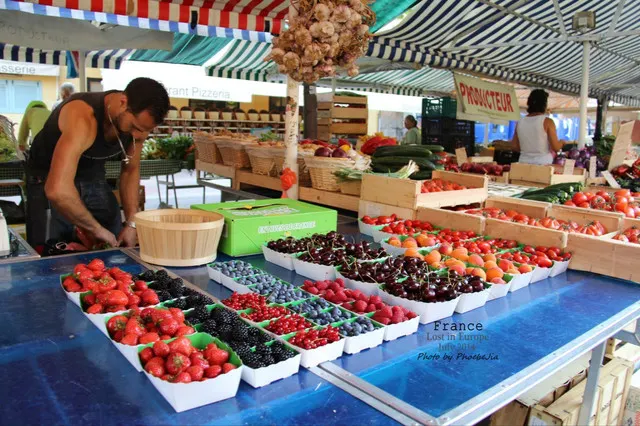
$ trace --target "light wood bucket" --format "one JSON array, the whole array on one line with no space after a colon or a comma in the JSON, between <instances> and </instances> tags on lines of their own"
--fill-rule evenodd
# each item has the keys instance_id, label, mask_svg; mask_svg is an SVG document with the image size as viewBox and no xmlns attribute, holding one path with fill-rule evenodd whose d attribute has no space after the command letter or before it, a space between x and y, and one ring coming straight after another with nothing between
<instances>
[{"instance_id":1,"label":"light wood bucket","mask_svg":"<svg viewBox=\"0 0 640 426\"><path fill-rule=\"evenodd\" d=\"M218 213L187 209L163 209L140 212L135 215L135 220L140 248L141 257L143 261L162 266L191 266L207 264L216 259L218 246L224 225L224 217Z\"/></svg>"}]
</instances>

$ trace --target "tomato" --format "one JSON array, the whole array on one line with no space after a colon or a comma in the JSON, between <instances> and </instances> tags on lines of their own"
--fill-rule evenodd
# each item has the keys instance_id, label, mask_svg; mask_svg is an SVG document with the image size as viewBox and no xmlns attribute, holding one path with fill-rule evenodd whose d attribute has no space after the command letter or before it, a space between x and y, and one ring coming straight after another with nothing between
<instances>
[{"instance_id":1,"label":"tomato","mask_svg":"<svg viewBox=\"0 0 640 426\"><path fill-rule=\"evenodd\" d=\"M590 199L590 204L591 208L597 209L601 209L605 207L606 201L603 197L599 196L594 196L591 201Z\"/></svg>"},{"instance_id":2,"label":"tomato","mask_svg":"<svg viewBox=\"0 0 640 426\"><path fill-rule=\"evenodd\" d=\"M617 197L628 197L632 195L629 189L620 189L616 191L615 191L614 195Z\"/></svg>"},{"instance_id":3,"label":"tomato","mask_svg":"<svg viewBox=\"0 0 640 426\"><path fill-rule=\"evenodd\" d=\"M583 208L590 208L590 204L587 202L583 202L578 205L578 207Z\"/></svg>"},{"instance_id":4,"label":"tomato","mask_svg":"<svg viewBox=\"0 0 640 426\"><path fill-rule=\"evenodd\" d=\"M618 234L613 237L614 241L615 240L626 242L629 242L629 240L627 236L623 234Z\"/></svg>"},{"instance_id":5,"label":"tomato","mask_svg":"<svg viewBox=\"0 0 640 426\"><path fill-rule=\"evenodd\" d=\"M370 216L363 216L361 220L362 220L363 223L367 224L372 225L376 223Z\"/></svg>"},{"instance_id":6,"label":"tomato","mask_svg":"<svg viewBox=\"0 0 640 426\"><path fill-rule=\"evenodd\" d=\"M526 253L533 254L535 253L535 249L532 246L528 245L524 247L523 250Z\"/></svg>"},{"instance_id":7,"label":"tomato","mask_svg":"<svg viewBox=\"0 0 640 426\"><path fill-rule=\"evenodd\" d=\"M538 263L536 264L540 267L544 268L548 268L552 266L552 261L549 259L545 257L543 258L538 258Z\"/></svg>"},{"instance_id":8,"label":"tomato","mask_svg":"<svg viewBox=\"0 0 640 426\"><path fill-rule=\"evenodd\" d=\"M616 203L615 206L615 211L620 212L625 212L628 207L628 204L626 203Z\"/></svg>"},{"instance_id":9,"label":"tomato","mask_svg":"<svg viewBox=\"0 0 640 426\"><path fill-rule=\"evenodd\" d=\"M588 200L587 195L584 194L586 193L578 192L573 195L572 200L576 205L578 205L587 201Z\"/></svg>"},{"instance_id":10,"label":"tomato","mask_svg":"<svg viewBox=\"0 0 640 426\"><path fill-rule=\"evenodd\" d=\"M635 218L636 216L634 208L628 205L624 212L626 217L631 218Z\"/></svg>"},{"instance_id":11,"label":"tomato","mask_svg":"<svg viewBox=\"0 0 640 426\"><path fill-rule=\"evenodd\" d=\"M596 191L596 195L603 197L606 201L610 201L610 194L605 191L601 190L597 192Z\"/></svg>"},{"instance_id":12,"label":"tomato","mask_svg":"<svg viewBox=\"0 0 640 426\"><path fill-rule=\"evenodd\" d=\"M569 200L565 201L564 205L569 206L576 207L576 205L573 201Z\"/></svg>"},{"instance_id":13,"label":"tomato","mask_svg":"<svg viewBox=\"0 0 640 426\"><path fill-rule=\"evenodd\" d=\"M549 249L546 247L542 246L538 246L535 248L536 252L548 253L547 252Z\"/></svg>"},{"instance_id":14,"label":"tomato","mask_svg":"<svg viewBox=\"0 0 640 426\"><path fill-rule=\"evenodd\" d=\"M586 198L587 196L587 201L591 202L590 201L596 196L596 194L588 192L586 193L585 194Z\"/></svg>"}]
</instances>

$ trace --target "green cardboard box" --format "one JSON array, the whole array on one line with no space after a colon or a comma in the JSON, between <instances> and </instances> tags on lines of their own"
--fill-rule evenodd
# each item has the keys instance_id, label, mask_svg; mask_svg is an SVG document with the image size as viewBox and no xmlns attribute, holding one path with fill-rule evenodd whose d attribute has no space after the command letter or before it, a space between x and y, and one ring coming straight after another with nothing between
<instances>
[{"instance_id":1,"label":"green cardboard box","mask_svg":"<svg viewBox=\"0 0 640 426\"><path fill-rule=\"evenodd\" d=\"M318 233L326 233L337 229L337 211L290 199L267 199L265 200L252 200L211 204L192 205L191 208L220 213L225 217L225 224L219 247L220 251L231 256L241 256L262 253L262 245L269 241L289 236L303 237Z\"/></svg>"}]
</instances>

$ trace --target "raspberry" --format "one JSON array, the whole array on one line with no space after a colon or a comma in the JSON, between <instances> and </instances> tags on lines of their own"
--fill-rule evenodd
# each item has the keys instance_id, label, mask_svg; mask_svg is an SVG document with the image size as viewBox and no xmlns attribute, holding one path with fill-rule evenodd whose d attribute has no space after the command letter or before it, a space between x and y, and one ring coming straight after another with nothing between
<instances>
[{"instance_id":1,"label":"raspberry","mask_svg":"<svg viewBox=\"0 0 640 426\"><path fill-rule=\"evenodd\" d=\"M367 313L374 312L377 310L376 306L373 304L369 304L366 309L366 311Z\"/></svg>"},{"instance_id":2,"label":"raspberry","mask_svg":"<svg viewBox=\"0 0 640 426\"><path fill-rule=\"evenodd\" d=\"M315 295L319 294L319 292L318 288L314 287L308 287L310 288L306 288L306 291L310 293Z\"/></svg>"},{"instance_id":3,"label":"raspberry","mask_svg":"<svg viewBox=\"0 0 640 426\"><path fill-rule=\"evenodd\" d=\"M401 314L394 314L391 318L391 323L396 324L400 323L404 321L404 316Z\"/></svg>"},{"instance_id":4,"label":"raspberry","mask_svg":"<svg viewBox=\"0 0 640 426\"><path fill-rule=\"evenodd\" d=\"M363 312L367 309L367 305L365 301L359 300L353 303L353 310L357 312Z\"/></svg>"},{"instance_id":5,"label":"raspberry","mask_svg":"<svg viewBox=\"0 0 640 426\"><path fill-rule=\"evenodd\" d=\"M369 299L369 303L377 305L383 302L379 296L371 296Z\"/></svg>"},{"instance_id":6,"label":"raspberry","mask_svg":"<svg viewBox=\"0 0 640 426\"><path fill-rule=\"evenodd\" d=\"M340 287L344 288L344 280L340 278L339 278L335 280L335 283L339 285Z\"/></svg>"},{"instance_id":7,"label":"raspberry","mask_svg":"<svg viewBox=\"0 0 640 426\"><path fill-rule=\"evenodd\" d=\"M407 316L408 319L412 319L418 316L417 315L417 314L411 311L409 311L406 316Z\"/></svg>"},{"instance_id":8,"label":"raspberry","mask_svg":"<svg viewBox=\"0 0 640 426\"><path fill-rule=\"evenodd\" d=\"M326 290L329 286L329 284L325 281L321 281L316 283L316 286L318 290Z\"/></svg>"},{"instance_id":9,"label":"raspberry","mask_svg":"<svg viewBox=\"0 0 640 426\"><path fill-rule=\"evenodd\" d=\"M392 309L392 311L394 315L398 313L403 314L403 311L401 307L399 306L393 306Z\"/></svg>"},{"instance_id":10,"label":"raspberry","mask_svg":"<svg viewBox=\"0 0 640 426\"><path fill-rule=\"evenodd\" d=\"M390 318L393 316L393 312L391 308L389 306L385 306L379 311L381 316L386 318Z\"/></svg>"}]
</instances>

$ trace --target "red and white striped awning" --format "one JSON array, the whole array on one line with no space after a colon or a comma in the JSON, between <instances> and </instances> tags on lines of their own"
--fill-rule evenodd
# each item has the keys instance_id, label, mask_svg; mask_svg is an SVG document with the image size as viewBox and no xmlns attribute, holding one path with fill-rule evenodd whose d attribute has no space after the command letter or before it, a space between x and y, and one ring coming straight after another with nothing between
<instances>
[{"instance_id":1,"label":"red and white striped awning","mask_svg":"<svg viewBox=\"0 0 640 426\"><path fill-rule=\"evenodd\" d=\"M199 25L279 34L283 28L284 18L288 11L289 1L285 0L182 0L166 1L144 0L27 0L23 2L46 6L98 13L114 14L120 16L181 23L194 26Z\"/></svg>"}]
</instances>

